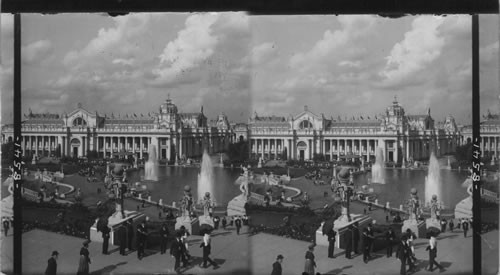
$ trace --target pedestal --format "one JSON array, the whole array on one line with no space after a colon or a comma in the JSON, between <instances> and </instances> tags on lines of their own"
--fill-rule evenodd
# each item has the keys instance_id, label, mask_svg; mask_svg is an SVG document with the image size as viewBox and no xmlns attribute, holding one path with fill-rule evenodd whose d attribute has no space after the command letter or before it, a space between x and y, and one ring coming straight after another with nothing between
<instances>
[{"instance_id":1,"label":"pedestal","mask_svg":"<svg viewBox=\"0 0 500 275\"><path fill-rule=\"evenodd\" d=\"M409 229L418 237L416 238L425 238L427 230L426 226L426 222L417 220L416 219L412 219L410 220L405 220L403 223L402 229L401 229L404 234L408 228Z\"/></svg>"},{"instance_id":2,"label":"pedestal","mask_svg":"<svg viewBox=\"0 0 500 275\"><path fill-rule=\"evenodd\" d=\"M360 236L361 236L362 231L368 224L372 222L372 218L366 215L356 214L351 214L351 221L349 222L345 219L338 218L340 219L335 220L334 225L334 231L336 231L336 238L335 247L345 249L345 242L344 237L345 233L349 226L357 222L359 230ZM323 229L321 225L316 232L316 245L328 246L328 236L323 234Z\"/></svg>"},{"instance_id":3,"label":"pedestal","mask_svg":"<svg viewBox=\"0 0 500 275\"><path fill-rule=\"evenodd\" d=\"M473 206L472 197L470 196L465 199L461 201L456 205L455 210L455 217L456 219L465 218L469 219L472 218L472 204Z\"/></svg>"},{"instance_id":4,"label":"pedestal","mask_svg":"<svg viewBox=\"0 0 500 275\"><path fill-rule=\"evenodd\" d=\"M208 216L200 216L198 217L199 221L199 224L200 226L204 224L206 224L212 227L213 228L215 227L212 217Z\"/></svg>"},{"instance_id":5,"label":"pedestal","mask_svg":"<svg viewBox=\"0 0 500 275\"><path fill-rule=\"evenodd\" d=\"M241 216L246 215L245 205L247 201L247 199L243 194L236 197L229 202L227 208L227 215L230 216Z\"/></svg>"},{"instance_id":6,"label":"pedestal","mask_svg":"<svg viewBox=\"0 0 500 275\"><path fill-rule=\"evenodd\" d=\"M435 218L429 218L425 220L426 227L427 229L432 228L434 228L440 231L441 231L441 227L440 220L439 220Z\"/></svg>"},{"instance_id":7,"label":"pedestal","mask_svg":"<svg viewBox=\"0 0 500 275\"><path fill-rule=\"evenodd\" d=\"M188 232L192 235L194 234L197 235L199 234L199 230L200 224L198 218L193 218L186 216L184 217L178 217L176 220L175 226L175 230L177 230L181 228L181 226L184 226Z\"/></svg>"},{"instance_id":8,"label":"pedestal","mask_svg":"<svg viewBox=\"0 0 500 275\"><path fill-rule=\"evenodd\" d=\"M135 211L125 211L125 218L122 218L121 212L115 212L108 220L108 226L111 230L110 235L110 244L115 245L119 244L118 234L115 234L119 227L124 224L128 221L132 221L133 227L135 229L137 225L141 223L147 217L143 214ZM90 240L93 242L102 242L103 240L102 236L102 232L97 232L97 219L90 229Z\"/></svg>"}]
</instances>

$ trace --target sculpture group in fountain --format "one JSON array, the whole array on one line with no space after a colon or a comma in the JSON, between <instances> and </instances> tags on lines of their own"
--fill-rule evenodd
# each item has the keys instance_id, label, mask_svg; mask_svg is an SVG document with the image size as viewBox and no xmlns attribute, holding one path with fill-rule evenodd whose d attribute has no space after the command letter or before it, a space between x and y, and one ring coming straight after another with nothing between
<instances>
[{"instance_id":1,"label":"sculpture group in fountain","mask_svg":"<svg viewBox=\"0 0 500 275\"><path fill-rule=\"evenodd\" d=\"M430 203L430 209L431 219L439 219L440 211L441 207L437 199L437 195L433 195L431 200Z\"/></svg>"},{"instance_id":2,"label":"sculpture group in fountain","mask_svg":"<svg viewBox=\"0 0 500 275\"><path fill-rule=\"evenodd\" d=\"M248 201L251 195L250 185L249 187L250 176L248 168L242 166L243 174L238 180L240 181L240 188L241 194L232 199L228 204L227 210L228 216L241 216L246 215L245 205Z\"/></svg>"},{"instance_id":3,"label":"sculpture group in fountain","mask_svg":"<svg viewBox=\"0 0 500 275\"><path fill-rule=\"evenodd\" d=\"M410 198L408 205L409 205L409 220L415 222L416 222L418 216L421 212L420 204L419 199L417 194L417 190L414 188L412 188L410 192L411 197Z\"/></svg>"},{"instance_id":4,"label":"sculpture group in fountain","mask_svg":"<svg viewBox=\"0 0 500 275\"><path fill-rule=\"evenodd\" d=\"M248 183L249 179L249 175L248 168L242 167L243 171L243 179L240 185L240 190L242 193L242 198L246 200L250 195L249 187Z\"/></svg>"},{"instance_id":5,"label":"sculpture group in fountain","mask_svg":"<svg viewBox=\"0 0 500 275\"><path fill-rule=\"evenodd\" d=\"M206 192L204 198L203 196L202 204L204 212L203 211L205 217L209 217L212 212L214 205L209 192Z\"/></svg>"},{"instance_id":6,"label":"sculpture group in fountain","mask_svg":"<svg viewBox=\"0 0 500 275\"><path fill-rule=\"evenodd\" d=\"M181 200L181 217L183 217L185 219L190 219L191 213L193 209L193 198L191 192L191 187L187 185L184 188L184 194L182 199Z\"/></svg>"},{"instance_id":7,"label":"sculpture group in fountain","mask_svg":"<svg viewBox=\"0 0 500 275\"><path fill-rule=\"evenodd\" d=\"M425 223L417 218L422 213L421 204L417 194L417 190L415 188L411 188L410 193L410 198L408 202L408 210L409 218L403 222L402 233L409 229L416 234L419 238L424 236L426 232L425 227Z\"/></svg>"}]
</instances>

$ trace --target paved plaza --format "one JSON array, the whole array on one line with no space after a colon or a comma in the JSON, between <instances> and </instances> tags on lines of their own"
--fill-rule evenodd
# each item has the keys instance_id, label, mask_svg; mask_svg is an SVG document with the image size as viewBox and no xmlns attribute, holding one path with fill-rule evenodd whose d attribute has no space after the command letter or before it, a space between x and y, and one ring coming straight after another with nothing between
<instances>
[{"instance_id":1,"label":"paved plaza","mask_svg":"<svg viewBox=\"0 0 500 275\"><path fill-rule=\"evenodd\" d=\"M190 237L190 252L195 259L191 267L183 270L182 274L250 274L270 274L274 260L278 254L284 255L283 274L301 274L304 267L304 255L309 243L266 234L247 235L245 226L239 236L233 228L229 226L228 230L214 230L212 258L221 266L217 269L209 268L203 269L198 266L201 261L200 236ZM48 258L53 250L58 250L60 254L58 261L58 274L76 274L79 252L82 243L82 239L39 230L34 230L23 234L23 274L40 274L44 272ZM112 246L110 255L101 255L101 243L93 242L89 248L92 261L90 268L92 274L174 274L172 270L175 261L168 253L163 255L156 251L146 251L147 255L143 260L138 260L136 252L120 257L117 247ZM374 258L365 265L360 254L350 260L345 258L342 249L335 249L335 259L327 258L327 247L317 246L314 252L317 260L317 272L327 274L399 274L400 262L395 257L386 258L384 249L374 253ZM447 269L442 274L472 274L472 239L471 235L464 239L462 231L446 232L438 237L438 261ZM498 231L492 231L482 235L483 274L496 274L498 269ZM1 270L6 274L12 274L12 235L2 237L1 260ZM417 274L436 274L440 271L429 272L424 270L428 263L427 239L417 239L415 244L416 256L419 260Z\"/></svg>"}]
</instances>

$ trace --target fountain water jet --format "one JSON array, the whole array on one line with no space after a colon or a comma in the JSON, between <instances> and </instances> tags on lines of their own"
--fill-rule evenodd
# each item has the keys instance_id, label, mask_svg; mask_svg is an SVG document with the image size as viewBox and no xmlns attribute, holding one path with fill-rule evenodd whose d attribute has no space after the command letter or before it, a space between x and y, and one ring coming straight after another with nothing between
<instances>
[{"instance_id":1,"label":"fountain water jet","mask_svg":"<svg viewBox=\"0 0 500 275\"><path fill-rule=\"evenodd\" d=\"M144 180L154 181L158 181L158 169L156 152L156 148L155 146L150 144L149 147L148 155L148 159L144 167L145 173Z\"/></svg>"},{"instance_id":2,"label":"fountain water jet","mask_svg":"<svg viewBox=\"0 0 500 275\"><path fill-rule=\"evenodd\" d=\"M439 163L433 151L430 158L428 170L428 174L425 181L425 202L428 203L432 200L432 196L437 195L438 200L442 200L441 187L440 168Z\"/></svg>"},{"instance_id":3,"label":"fountain water jet","mask_svg":"<svg viewBox=\"0 0 500 275\"><path fill-rule=\"evenodd\" d=\"M198 176L197 191L197 199L201 201L207 192L211 193L211 197L215 202L215 198L213 182L213 170L212 163L211 159L206 150L204 150L201 166L201 170Z\"/></svg>"},{"instance_id":4,"label":"fountain water jet","mask_svg":"<svg viewBox=\"0 0 500 275\"><path fill-rule=\"evenodd\" d=\"M385 184L385 173L384 166L383 149L379 147L378 146L376 153L376 160L375 164L372 165L371 172L372 176L371 178L371 182L383 184Z\"/></svg>"}]
</instances>

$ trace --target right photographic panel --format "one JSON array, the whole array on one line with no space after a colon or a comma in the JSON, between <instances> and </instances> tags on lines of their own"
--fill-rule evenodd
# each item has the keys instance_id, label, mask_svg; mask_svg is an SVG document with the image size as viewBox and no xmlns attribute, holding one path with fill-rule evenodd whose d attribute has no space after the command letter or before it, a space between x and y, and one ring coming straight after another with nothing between
<instances>
[{"instance_id":1,"label":"right photographic panel","mask_svg":"<svg viewBox=\"0 0 500 275\"><path fill-rule=\"evenodd\" d=\"M378 15L275 15L250 17L251 40L250 48L252 104L247 124L238 126L247 133L245 140L248 145L248 164L241 178L246 195L245 211L249 218L252 274L395 274L445 272L451 274L472 274L473 268L471 174L472 154L472 17L468 15L383 17ZM483 170L481 250L483 274L496 274L498 270L498 212L500 131L499 56L499 15L480 15L479 20L481 142Z\"/></svg>"}]
</instances>

